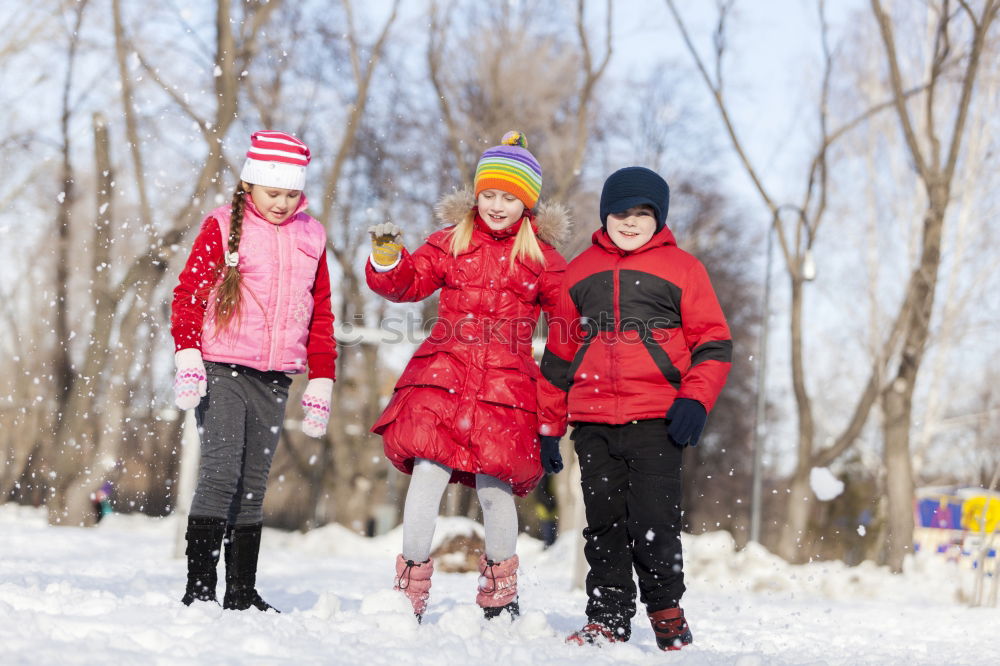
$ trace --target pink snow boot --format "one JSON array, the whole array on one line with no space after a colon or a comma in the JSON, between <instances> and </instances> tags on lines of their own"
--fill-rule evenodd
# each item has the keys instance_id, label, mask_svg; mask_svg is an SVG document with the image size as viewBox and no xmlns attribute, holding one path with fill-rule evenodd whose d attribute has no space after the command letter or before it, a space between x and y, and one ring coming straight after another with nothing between
<instances>
[{"instance_id":1,"label":"pink snow boot","mask_svg":"<svg viewBox=\"0 0 1000 666\"><path fill-rule=\"evenodd\" d=\"M395 568L396 574L394 581L394 589L403 592L411 602L416 619L420 622L425 611L431 585L431 577L433 573L433 561L429 559L420 563L405 559L401 553L397 556Z\"/></svg>"},{"instance_id":2,"label":"pink snow boot","mask_svg":"<svg viewBox=\"0 0 1000 666\"><path fill-rule=\"evenodd\" d=\"M493 619L505 611L509 613L511 621L519 615L519 606L517 596L517 571L519 564L519 559L516 554L505 560L498 562L488 559L482 554L479 561L479 569L480 575L476 602L482 608L487 619Z\"/></svg>"}]
</instances>

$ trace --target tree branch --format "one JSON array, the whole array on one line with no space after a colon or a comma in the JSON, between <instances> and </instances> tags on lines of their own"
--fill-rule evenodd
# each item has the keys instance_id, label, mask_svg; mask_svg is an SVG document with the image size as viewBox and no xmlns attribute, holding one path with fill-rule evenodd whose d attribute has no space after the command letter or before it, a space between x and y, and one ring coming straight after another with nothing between
<instances>
[{"instance_id":1,"label":"tree branch","mask_svg":"<svg viewBox=\"0 0 1000 666\"><path fill-rule=\"evenodd\" d=\"M713 83L701 58L694 46L686 27L675 6L674 0L665 0L668 7L681 33L687 48L691 54L702 77L714 97L718 109L735 150L762 199L774 216L778 207L764 186L756 170L751 163L737 135L733 124L723 99L721 90L722 86L721 81L717 84Z\"/></svg>"},{"instance_id":2,"label":"tree branch","mask_svg":"<svg viewBox=\"0 0 1000 666\"><path fill-rule=\"evenodd\" d=\"M1000 6L999 0L987 0L981 18L978 22L973 19L974 31L972 47L969 56L970 60L963 79L957 114L952 132L952 140L942 176L945 183L950 186L956 166L966 123L978 69L985 46L987 36L992 23L996 19Z\"/></svg>"},{"instance_id":3,"label":"tree branch","mask_svg":"<svg viewBox=\"0 0 1000 666\"><path fill-rule=\"evenodd\" d=\"M136 188L140 202L140 213L143 220L151 220L152 216L146 185L140 138L134 111L134 93L131 78L128 74L125 31L121 14L121 0L113 0L112 5L116 59L122 88L121 100L123 117L125 121L126 137L132 158Z\"/></svg>"},{"instance_id":4,"label":"tree branch","mask_svg":"<svg viewBox=\"0 0 1000 666\"><path fill-rule=\"evenodd\" d=\"M443 37L448 31L448 19L442 25L437 2L432 2L430 10L430 20L427 58L431 82L435 90L442 112L447 134L448 145L461 179L465 179L468 170L461 146L460 133L451 107L450 96L442 75L441 67L445 46Z\"/></svg>"},{"instance_id":5,"label":"tree branch","mask_svg":"<svg viewBox=\"0 0 1000 666\"><path fill-rule=\"evenodd\" d=\"M903 93L903 87L902 80L891 21L882 7L880 0L870 0L872 10L876 18L885 49L887 61L889 67L891 88L893 93L893 102L902 126L904 137L914 161L916 169L925 183L930 183L930 172L916 136Z\"/></svg>"},{"instance_id":6,"label":"tree branch","mask_svg":"<svg viewBox=\"0 0 1000 666\"><path fill-rule=\"evenodd\" d=\"M352 54L352 61L358 59L358 67L355 80L357 86L355 101L351 104L344 135L326 180L324 192L324 209L328 216L336 204L337 198L337 188L347 158L353 149L364 112L368 102L368 92L374 72L381 58L387 36L398 14L400 0L393 0L391 14L386 20L374 45L369 56L367 68L362 71L358 51L358 46L352 23L348 38ZM350 14L350 1L345 0L345 6Z\"/></svg>"},{"instance_id":7,"label":"tree branch","mask_svg":"<svg viewBox=\"0 0 1000 666\"><path fill-rule=\"evenodd\" d=\"M572 184L581 168L589 134L588 112L595 87L597 83L605 72L613 52L612 41L612 11L611 0L607 0L606 9L606 30L605 53L600 63L594 68L590 45L584 22L585 16L585 0L578 0L576 28L582 51L582 60L583 82L577 104L575 119L574 146L570 166L557 179L558 185L553 194L554 200L565 200Z\"/></svg>"}]
</instances>

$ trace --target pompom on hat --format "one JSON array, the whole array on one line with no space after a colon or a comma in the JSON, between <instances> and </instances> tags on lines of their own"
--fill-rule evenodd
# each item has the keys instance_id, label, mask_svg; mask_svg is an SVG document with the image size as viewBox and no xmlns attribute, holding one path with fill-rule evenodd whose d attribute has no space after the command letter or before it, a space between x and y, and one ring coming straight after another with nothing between
<instances>
[{"instance_id":1,"label":"pompom on hat","mask_svg":"<svg viewBox=\"0 0 1000 666\"><path fill-rule=\"evenodd\" d=\"M537 160L527 149L527 140L525 135L518 131L510 131L503 135L500 145L489 148L482 155L477 166L474 181L474 194L477 198L483 190L496 189L515 195L528 209L533 209L538 202L542 183L542 170Z\"/></svg>"},{"instance_id":2,"label":"pompom on hat","mask_svg":"<svg viewBox=\"0 0 1000 666\"><path fill-rule=\"evenodd\" d=\"M256 185L301 191L305 184L305 173L311 157L308 147L300 140L286 133L273 131L256 131L251 136L251 146L246 154L247 158L243 166L240 177L242 181Z\"/></svg>"}]
</instances>

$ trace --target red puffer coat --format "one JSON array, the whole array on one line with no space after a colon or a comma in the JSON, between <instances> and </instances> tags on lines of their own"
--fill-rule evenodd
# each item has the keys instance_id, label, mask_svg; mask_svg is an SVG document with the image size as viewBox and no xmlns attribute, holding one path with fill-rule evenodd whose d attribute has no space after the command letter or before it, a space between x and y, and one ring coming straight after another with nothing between
<instances>
[{"instance_id":1,"label":"red puffer coat","mask_svg":"<svg viewBox=\"0 0 1000 666\"><path fill-rule=\"evenodd\" d=\"M427 339L418 348L399 379L390 402L371 430L383 436L385 455L401 471L411 474L415 458L431 459L453 469L452 481L475 487L475 473L486 474L510 483L515 494L522 496L531 491L543 474L539 455L537 390L551 390L546 382L539 382L540 371L532 356L532 337L541 309L549 313L555 306L566 262L551 244L567 230L568 217L561 207L542 206L537 217L529 215L502 232L493 232L478 218L468 250L456 257L451 253L448 229L435 232L411 255L404 249L399 263L388 272L376 272L369 261L365 271L369 288L393 302L419 301L441 289L438 314ZM533 224L545 257L545 266L532 261L509 264L515 233L522 223ZM446 222L456 224L471 208L474 200L468 191L447 196L438 207L438 215Z\"/></svg>"},{"instance_id":2,"label":"red puffer coat","mask_svg":"<svg viewBox=\"0 0 1000 666\"><path fill-rule=\"evenodd\" d=\"M628 253L615 246L605 231L599 230L592 235L593 245L574 259L566 270L560 301L550 324L546 349L541 364L543 383L564 391L561 401L542 401L546 427L541 432L556 435L565 433L566 421L621 424L636 420L662 419L676 398L696 399L710 412L725 383L731 366L732 344L730 331L704 266L695 257L678 248L670 228L665 227L641 247Z\"/></svg>"}]
</instances>

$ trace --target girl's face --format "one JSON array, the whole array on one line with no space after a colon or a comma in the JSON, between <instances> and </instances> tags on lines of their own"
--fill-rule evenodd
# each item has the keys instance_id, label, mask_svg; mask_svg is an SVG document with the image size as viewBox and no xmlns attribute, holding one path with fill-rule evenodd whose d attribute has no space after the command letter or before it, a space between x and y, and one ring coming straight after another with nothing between
<instances>
[{"instance_id":1,"label":"girl's face","mask_svg":"<svg viewBox=\"0 0 1000 666\"><path fill-rule=\"evenodd\" d=\"M645 205L640 205L619 213L609 214L607 218L607 232L613 243L622 250L633 251L645 245L652 237L655 231L656 223L654 212L652 208Z\"/></svg>"},{"instance_id":2,"label":"girl's face","mask_svg":"<svg viewBox=\"0 0 1000 666\"><path fill-rule=\"evenodd\" d=\"M525 208L524 204L515 196L507 192L496 189L489 189L481 192L477 198L477 207L480 216L490 228L496 231L501 231L521 219Z\"/></svg>"},{"instance_id":3,"label":"girl's face","mask_svg":"<svg viewBox=\"0 0 1000 666\"><path fill-rule=\"evenodd\" d=\"M302 191L256 185L250 185L250 195L256 208L268 222L277 225L285 221L297 208L301 197Z\"/></svg>"}]
</instances>

